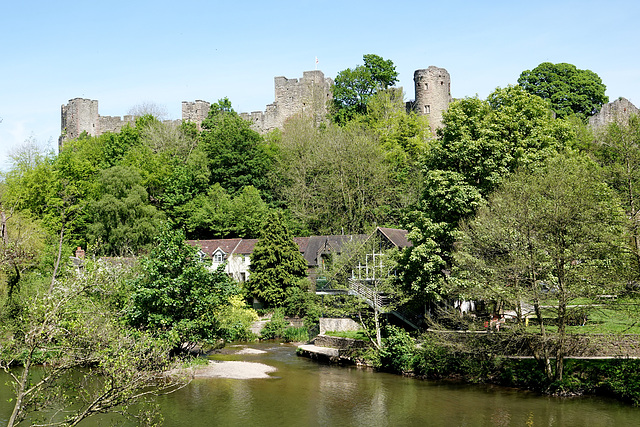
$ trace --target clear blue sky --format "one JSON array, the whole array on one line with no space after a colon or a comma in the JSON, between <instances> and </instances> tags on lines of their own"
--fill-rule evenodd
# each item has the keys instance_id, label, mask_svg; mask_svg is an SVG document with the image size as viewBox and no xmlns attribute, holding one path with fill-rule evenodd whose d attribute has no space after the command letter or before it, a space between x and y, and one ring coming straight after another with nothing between
<instances>
[{"instance_id":1,"label":"clear blue sky","mask_svg":"<svg viewBox=\"0 0 640 427\"><path fill-rule=\"evenodd\" d=\"M640 2L629 0L515 2L511 1L305 1L136 1L20 1L5 2L0 9L1 62L0 76L0 166L9 151L31 137L41 145L56 147L60 129L60 106L75 97L98 99L100 115L123 116L133 106L149 101L164 107L172 119L181 118L181 101L201 99L212 101L228 96L237 112L261 110L274 100L273 77L297 78L315 67L315 56L319 58L318 68L332 79L340 70L360 64L364 53L374 53L395 62L407 99L413 99L413 71L433 65L446 68L451 76L452 95L457 98L477 95L484 98L497 87L515 84L520 73L543 62L565 62L596 72L606 85L610 100L623 95L640 107Z\"/></svg>"}]
</instances>

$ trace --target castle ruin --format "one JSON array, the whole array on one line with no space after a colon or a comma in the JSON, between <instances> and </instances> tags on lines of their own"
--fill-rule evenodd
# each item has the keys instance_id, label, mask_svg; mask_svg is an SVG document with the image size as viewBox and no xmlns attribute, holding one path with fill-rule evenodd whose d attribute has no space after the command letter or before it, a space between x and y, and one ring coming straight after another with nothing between
<instances>
[{"instance_id":1,"label":"castle ruin","mask_svg":"<svg viewBox=\"0 0 640 427\"><path fill-rule=\"evenodd\" d=\"M640 115L640 110L627 99L622 96L614 101L603 105L600 111L596 114L590 117L589 118L589 125L592 129L597 130L606 127L609 123L620 122L627 122L632 115Z\"/></svg>"},{"instance_id":2,"label":"castle ruin","mask_svg":"<svg viewBox=\"0 0 640 427\"><path fill-rule=\"evenodd\" d=\"M429 116L431 130L434 134L436 129L442 126L442 113L447 110L449 105L452 101L451 92L451 80L447 69L431 66L426 69L419 69L414 72L415 99L412 103L412 109L419 115L424 115Z\"/></svg>"},{"instance_id":3,"label":"castle ruin","mask_svg":"<svg viewBox=\"0 0 640 427\"><path fill-rule=\"evenodd\" d=\"M64 141L78 138L84 131L90 136L98 136L107 132L119 132L125 124L134 122L136 117L127 115L123 118L119 117L105 116L100 116L98 112L98 101L94 100L79 98L70 99L68 105L61 105L61 135L59 141L60 146Z\"/></svg>"},{"instance_id":4,"label":"castle ruin","mask_svg":"<svg viewBox=\"0 0 640 427\"><path fill-rule=\"evenodd\" d=\"M290 79L280 76L274 78L275 94L274 102L266 106L265 111L257 111L249 113L239 113L242 118L251 121L253 129L261 133L282 128L287 119L299 114L307 114L313 116L316 121L323 121L328 112L327 106L332 97L331 88L334 80L325 77L322 71L303 71L303 77L298 79ZM59 148L67 140L76 139L84 132L91 136L98 136L108 132L118 132L128 123L135 124L135 117L130 115L122 117L100 116L98 110L98 100L75 98L61 106L61 135L59 139ZM429 68L415 71L414 77L416 100L408 103L409 108L415 110L417 114L429 116L432 131L441 126L442 114L451 102L450 77L446 69L430 66ZM182 101L182 120L196 123L198 127L208 115L211 104L201 99L194 102ZM181 121L168 121L178 123Z\"/></svg>"}]
</instances>

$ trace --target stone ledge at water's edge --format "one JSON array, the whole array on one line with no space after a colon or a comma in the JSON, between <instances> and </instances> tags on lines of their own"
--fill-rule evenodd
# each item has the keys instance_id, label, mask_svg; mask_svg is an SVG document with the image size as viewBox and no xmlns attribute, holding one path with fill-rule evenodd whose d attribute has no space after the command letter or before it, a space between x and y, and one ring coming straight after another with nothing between
<instances>
[{"instance_id":1,"label":"stone ledge at water's edge","mask_svg":"<svg viewBox=\"0 0 640 427\"><path fill-rule=\"evenodd\" d=\"M297 354L302 357L338 364L361 364L354 356L360 351L368 348L370 344L364 341L348 338L338 337L323 335L319 335L313 339L312 344L302 345L297 348Z\"/></svg>"}]
</instances>

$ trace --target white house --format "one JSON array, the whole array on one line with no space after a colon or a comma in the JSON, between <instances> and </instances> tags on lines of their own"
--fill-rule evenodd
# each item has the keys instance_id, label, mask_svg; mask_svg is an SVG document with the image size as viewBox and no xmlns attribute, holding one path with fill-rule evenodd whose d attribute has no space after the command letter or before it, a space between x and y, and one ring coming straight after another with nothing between
<instances>
[{"instance_id":1,"label":"white house","mask_svg":"<svg viewBox=\"0 0 640 427\"><path fill-rule=\"evenodd\" d=\"M225 272L238 282L245 282L250 276L250 257L258 239L248 239L234 238L232 239L195 240L188 240L187 243L198 248L205 262L210 262L209 269L216 270L221 264L225 263ZM334 235L330 236L321 236L299 237L294 239L307 263L309 273L312 277L316 269L321 266L325 257L332 252L339 253L344 245L353 240L364 240L368 235ZM404 248L412 245L406 238L407 231L403 230L378 227L375 233L390 247Z\"/></svg>"},{"instance_id":2,"label":"white house","mask_svg":"<svg viewBox=\"0 0 640 427\"><path fill-rule=\"evenodd\" d=\"M257 239L244 239L237 238L233 239L193 240L186 241L191 245L199 248L202 257L205 262L210 262L209 269L214 270L218 268L221 264L225 263L225 272L236 281L243 282L247 280L249 275L250 257Z\"/></svg>"}]
</instances>

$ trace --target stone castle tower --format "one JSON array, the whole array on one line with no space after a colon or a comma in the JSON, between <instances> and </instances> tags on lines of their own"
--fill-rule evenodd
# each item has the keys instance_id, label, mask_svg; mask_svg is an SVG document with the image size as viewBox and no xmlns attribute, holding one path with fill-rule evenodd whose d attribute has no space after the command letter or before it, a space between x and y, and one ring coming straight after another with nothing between
<instances>
[{"instance_id":1,"label":"stone castle tower","mask_svg":"<svg viewBox=\"0 0 640 427\"><path fill-rule=\"evenodd\" d=\"M627 123L632 115L640 115L640 110L626 98L621 97L607 104L604 104L599 112L589 118L589 125L592 129L596 130L604 128L609 124L614 122Z\"/></svg>"},{"instance_id":2,"label":"stone castle tower","mask_svg":"<svg viewBox=\"0 0 640 427\"><path fill-rule=\"evenodd\" d=\"M298 114L310 115L317 121L325 120L328 111L326 106L332 97L333 79L325 77L321 70L304 71L302 79L291 79L281 76L274 78L275 96L274 102L267 105L265 111L257 111L250 113L239 113L245 119L251 121L253 129L261 133L265 133L277 128L282 128L286 120ZM130 115L122 117L100 116L98 110L98 100L76 98L61 106L61 135L59 139L59 148L67 140L76 139L84 132L91 136L98 136L108 132L119 132L126 123L135 123L135 117ZM450 76L446 69L430 66L429 68L417 70L414 74L415 90L415 101L407 103L407 108L413 109L420 115L428 115L432 132L441 127L442 113L446 111L451 100L450 87ZM210 102L197 100L194 102L182 101L182 120L196 123L198 128L210 111ZM179 124L180 120L166 121Z\"/></svg>"},{"instance_id":3,"label":"stone castle tower","mask_svg":"<svg viewBox=\"0 0 640 427\"><path fill-rule=\"evenodd\" d=\"M88 99L76 98L71 100L70 99L68 104L61 107L61 128L64 139L76 139L84 130L91 136L96 136L99 131L98 127L98 101Z\"/></svg>"},{"instance_id":4,"label":"stone castle tower","mask_svg":"<svg viewBox=\"0 0 640 427\"><path fill-rule=\"evenodd\" d=\"M100 116L98 110L98 101L89 99L79 98L69 99L68 105L61 105L61 135L58 142L60 149L65 141L75 139L84 132L93 137L108 132L119 132L126 123L135 123L135 117L130 115L125 115L124 117L104 116Z\"/></svg>"},{"instance_id":5,"label":"stone castle tower","mask_svg":"<svg viewBox=\"0 0 640 427\"><path fill-rule=\"evenodd\" d=\"M429 116L430 126L433 133L436 129L442 126L442 113L448 109L449 104L452 100L451 95L451 80L447 69L431 66L426 69L419 69L414 72L415 96L413 107L417 114Z\"/></svg>"},{"instance_id":6,"label":"stone castle tower","mask_svg":"<svg viewBox=\"0 0 640 427\"><path fill-rule=\"evenodd\" d=\"M262 133L278 128L282 128L286 120L298 114L306 114L312 116L317 120L324 120L327 113L327 103L332 97L332 90L333 80L325 77L323 72L319 70L303 72L303 77L299 79L291 79L281 76L274 78L275 96L274 102L266 106L266 110L239 114L244 118L251 121L254 129Z\"/></svg>"}]
</instances>

